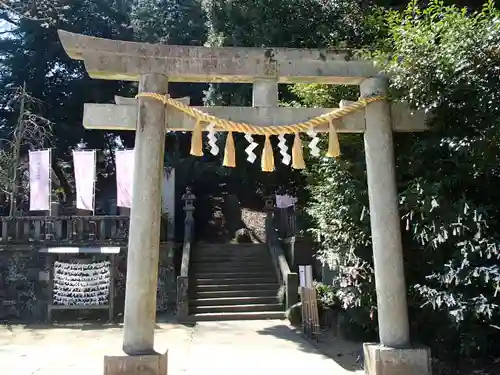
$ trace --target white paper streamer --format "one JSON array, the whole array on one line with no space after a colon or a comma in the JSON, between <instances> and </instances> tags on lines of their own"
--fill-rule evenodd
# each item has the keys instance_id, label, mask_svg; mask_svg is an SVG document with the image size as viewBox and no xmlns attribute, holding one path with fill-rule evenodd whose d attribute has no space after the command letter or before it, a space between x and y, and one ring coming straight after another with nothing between
<instances>
[{"instance_id":1,"label":"white paper streamer","mask_svg":"<svg viewBox=\"0 0 500 375\"><path fill-rule=\"evenodd\" d=\"M208 136L207 136L209 141L208 143L210 147L210 152L213 156L218 155L220 150L217 144L217 138L214 128L215 130L215 126L214 124L210 124L205 128L208 132Z\"/></svg>"},{"instance_id":2,"label":"white paper streamer","mask_svg":"<svg viewBox=\"0 0 500 375\"><path fill-rule=\"evenodd\" d=\"M280 154L282 155L282 163L286 165L289 165L291 161L291 157L289 153L288 152L288 147L286 143L286 139L283 133L278 136L279 141L278 146L280 150Z\"/></svg>"},{"instance_id":3,"label":"white paper streamer","mask_svg":"<svg viewBox=\"0 0 500 375\"><path fill-rule=\"evenodd\" d=\"M317 157L321 156L320 155L320 150L317 146L320 140L317 136L317 132L315 130L313 126L311 126L307 132L307 133L312 139L309 143L308 147L309 147L312 156Z\"/></svg>"},{"instance_id":4,"label":"white paper streamer","mask_svg":"<svg viewBox=\"0 0 500 375\"><path fill-rule=\"evenodd\" d=\"M250 144L245 150L248 156L247 159L250 163L254 163L257 157L257 156L254 152L255 148L258 146L258 143L254 142L254 140L251 134L245 134L245 138Z\"/></svg>"},{"instance_id":5,"label":"white paper streamer","mask_svg":"<svg viewBox=\"0 0 500 375\"><path fill-rule=\"evenodd\" d=\"M88 264L68 263L56 261L54 265L53 292L53 303L59 305L100 305L108 303L109 292L111 279L110 265L109 261Z\"/></svg>"}]
</instances>

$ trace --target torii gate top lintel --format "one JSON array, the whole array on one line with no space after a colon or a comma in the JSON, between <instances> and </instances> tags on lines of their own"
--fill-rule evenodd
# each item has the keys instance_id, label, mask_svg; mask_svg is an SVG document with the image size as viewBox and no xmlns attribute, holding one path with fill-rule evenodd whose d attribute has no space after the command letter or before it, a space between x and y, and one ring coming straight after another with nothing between
<instances>
[{"instance_id":1,"label":"torii gate top lintel","mask_svg":"<svg viewBox=\"0 0 500 375\"><path fill-rule=\"evenodd\" d=\"M372 61L353 58L351 53L322 49L264 48L230 47L211 48L199 46L187 46L152 44L98 38L59 30L58 32L62 45L70 58L84 61L87 71L92 78L116 80L138 81L141 74L154 73L167 75L170 82L220 82L251 83L257 78L275 78L281 83L317 83L359 85L365 78L378 76L379 72Z\"/></svg>"}]
</instances>

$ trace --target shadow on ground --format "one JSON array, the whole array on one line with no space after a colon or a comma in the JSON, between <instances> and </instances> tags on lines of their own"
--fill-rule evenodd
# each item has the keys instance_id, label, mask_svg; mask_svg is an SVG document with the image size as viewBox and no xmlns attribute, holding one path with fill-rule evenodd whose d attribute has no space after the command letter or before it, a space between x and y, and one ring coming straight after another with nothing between
<instances>
[{"instance_id":1,"label":"shadow on ground","mask_svg":"<svg viewBox=\"0 0 500 375\"><path fill-rule=\"evenodd\" d=\"M123 316L118 316L115 322L109 322L104 320L100 321L91 321L86 319L74 320L64 320L58 321L56 320L52 323L30 323L26 324L18 323L9 323L7 322L1 325L8 331L13 331L13 327L25 330L55 330L59 329L87 331L114 329L123 329ZM174 315L170 314L159 314L157 318L157 322L155 329L160 330L164 329L158 324L179 324L185 327L190 328L194 327L195 323L179 323Z\"/></svg>"},{"instance_id":2,"label":"shadow on ground","mask_svg":"<svg viewBox=\"0 0 500 375\"><path fill-rule=\"evenodd\" d=\"M362 350L362 344L348 341L334 336L333 332L327 331L321 334L318 342L310 339L302 333L299 329L284 324L262 329L256 333L263 335L271 335L279 339L292 341L298 345L300 350L311 353L321 354L333 360L342 367L347 370L352 372L362 370L362 362L357 360Z\"/></svg>"}]
</instances>

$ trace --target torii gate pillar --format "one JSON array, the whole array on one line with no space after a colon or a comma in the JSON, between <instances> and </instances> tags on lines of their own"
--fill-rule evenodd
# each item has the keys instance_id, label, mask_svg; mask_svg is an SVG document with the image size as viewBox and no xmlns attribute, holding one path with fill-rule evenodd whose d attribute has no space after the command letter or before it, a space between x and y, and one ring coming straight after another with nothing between
<instances>
[{"instance_id":1,"label":"torii gate pillar","mask_svg":"<svg viewBox=\"0 0 500 375\"><path fill-rule=\"evenodd\" d=\"M129 355L141 355L154 354L154 331L156 324L156 297L159 249L161 205L161 173L163 169L165 134L165 107L161 102L139 98L138 105L133 184L133 198L131 211L127 263L126 294L125 303L123 351ZM168 90L168 77L158 74L145 74L140 76L139 87L139 92L151 92L166 94Z\"/></svg>"},{"instance_id":2,"label":"torii gate pillar","mask_svg":"<svg viewBox=\"0 0 500 375\"><path fill-rule=\"evenodd\" d=\"M123 350L129 356L106 356L104 362L104 375L125 374L144 374L167 375L167 353L160 355L154 349L154 332L156 325L156 303L159 249L161 205L161 189L164 154L165 134L165 107L161 102L139 97L137 108L137 124L135 142L135 151L133 185L133 197L130 220L127 266ZM166 94L168 87L168 78L160 74L142 74L139 79L139 92L151 92Z\"/></svg>"},{"instance_id":3,"label":"torii gate pillar","mask_svg":"<svg viewBox=\"0 0 500 375\"><path fill-rule=\"evenodd\" d=\"M364 135L371 229L378 314L380 344L364 343L365 372L370 375L391 375L395 374L416 375L430 374L430 351L426 348L411 348L410 341L405 279L398 204L393 141L392 122L389 101L382 100L366 106L366 129ZM382 78L369 78L360 83L361 97L375 95L387 95L388 81Z\"/></svg>"},{"instance_id":4,"label":"torii gate pillar","mask_svg":"<svg viewBox=\"0 0 500 375\"><path fill-rule=\"evenodd\" d=\"M366 107L366 129L364 137L371 228L376 288L377 295L380 344L391 347L402 347L410 344L406 291L398 205L398 196L396 184L395 163L391 122L388 101L379 101ZM362 97L375 94L387 95L387 81L377 78L370 78L361 83L360 88Z\"/></svg>"}]
</instances>

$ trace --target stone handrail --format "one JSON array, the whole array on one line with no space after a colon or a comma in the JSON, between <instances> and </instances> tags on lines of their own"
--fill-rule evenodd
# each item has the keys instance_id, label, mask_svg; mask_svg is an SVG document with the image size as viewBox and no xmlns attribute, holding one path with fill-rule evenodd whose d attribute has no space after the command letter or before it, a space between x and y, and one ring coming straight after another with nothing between
<instances>
[{"instance_id":1,"label":"stone handrail","mask_svg":"<svg viewBox=\"0 0 500 375\"><path fill-rule=\"evenodd\" d=\"M189 304L188 306L189 296L188 292L189 286L189 266L191 251L191 242L192 244L191 236L192 230L191 223L186 223L186 232L184 241L182 253L182 258L181 263L180 274L177 278L177 317L180 322L186 319L189 313Z\"/></svg>"},{"instance_id":2,"label":"stone handrail","mask_svg":"<svg viewBox=\"0 0 500 375\"><path fill-rule=\"evenodd\" d=\"M32 249L47 246L60 246L65 245L88 246L111 245L126 246L128 241L129 221L129 216L101 215L103 216L30 216L0 217L0 248L16 246L20 248L27 247Z\"/></svg>"},{"instance_id":3,"label":"stone handrail","mask_svg":"<svg viewBox=\"0 0 500 375\"><path fill-rule=\"evenodd\" d=\"M182 259L181 263L180 276L185 277L189 276L188 275L189 267L190 254L191 250L191 246L192 240L190 235L189 238L185 239L183 245ZM190 229L187 224L185 229Z\"/></svg>"},{"instance_id":4,"label":"stone handrail","mask_svg":"<svg viewBox=\"0 0 500 375\"><path fill-rule=\"evenodd\" d=\"M188 188L182 198L184 202L184 210L186 213L185 223L184 240L182 252L182 258L181 262L180 273L177 279L177 317L178 321L183 321L187 320L189 313L189 268L191 249L194 238L194 221L193 214L195 197Z\"/></svg>"},{"instance_id":5,"label":"stone handrail","mask_svg":"<svg viewBox=\"0 0 500 375\"><path fill-rule=\"evenodd\" d=\"M278 279L279 279L281 284L285 289L285 307L288 309L298 302L298 296L299 278L297 273L291 271L282 248L279 243L278 237L273 224L273 212L268 211L266 219L266 240L269 251L274 264Z\"/></svg>"}]
</instances>

